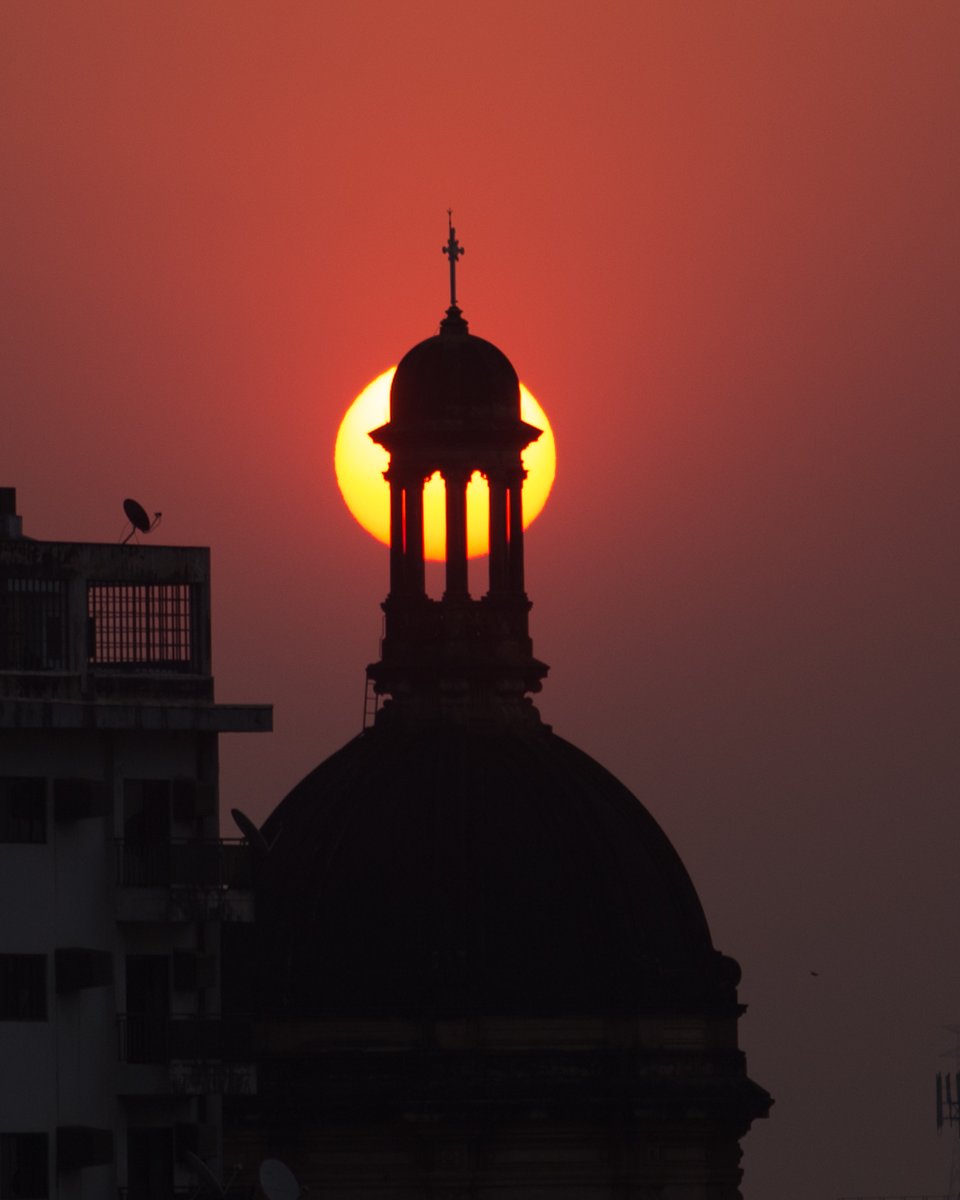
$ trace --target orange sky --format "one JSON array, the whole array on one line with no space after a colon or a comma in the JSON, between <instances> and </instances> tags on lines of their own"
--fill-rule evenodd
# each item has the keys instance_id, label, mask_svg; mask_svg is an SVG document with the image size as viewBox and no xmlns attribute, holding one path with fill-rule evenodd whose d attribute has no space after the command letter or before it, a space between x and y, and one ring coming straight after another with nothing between
<instances>
[{"instance_id":1,"label":"orange sky","mask_svg":"<svg viewBox=\"0 0 960 1200\"><path fill-rule=\"evenodd\" d=\"M0 484L17 487L27 532L38 537L119 540L125 495L166 514L155 540L213 546L218 696L276 703L275 735L224 741L224 801L262 817L295 781L360 727L364 665L376 655L388 557L346 514L332 472L333 439L344 408L363 385L436 327L446 303L445 218L451 204L465 251L457 290L473 331L500 344L549 413L558 442L558 485L526 542L535 650L552 668L540 706L548 721L623 777L665 826L697 882L718 945L742 960L750 1072L778 1098L772 1118L745 1141L745 1200L946 1191L951 1144L933 1131L933 1077L960 1011L956 958L958 474L958 175L960 7L920 0L687 2L284 3L45 3L0 6L3 427Z\"/></svg>"}]
</instances>

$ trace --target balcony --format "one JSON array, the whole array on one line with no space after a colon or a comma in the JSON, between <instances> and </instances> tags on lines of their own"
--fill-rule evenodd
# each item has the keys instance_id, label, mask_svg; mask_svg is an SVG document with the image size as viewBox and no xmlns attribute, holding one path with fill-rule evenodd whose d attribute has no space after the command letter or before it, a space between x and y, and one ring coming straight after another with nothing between
<instances>
[{"instance_id":1,"label":"balcony","mask_svg":"<svg viewBox=\"0 0 960 1200\"><path fill-rule=\"evenodd\" d=\"M119 1060L124 1066L121 1090L125 1094L248 1095L256 1093L256 1067L251 1063L252 1024L248 1018L192 1015L172 1016L145 1014L120 1014L117 1019Z\"/></svg>"},{"instance_id":2,"label":"balcony","mask_svg":"<svg viewBox=\"0 0 960 1200\"><path fill-rule=\"evenodd\" d=\"M197 1196L198 1188L197 1184L164 1186L158 1187L152 1184L141 1186L118 1187L117 1192L118 1200L188 1200Z\"/></svg>"},{"instance_id":3,"label":"balcony","mask_svg":"<svg viewBox=\"0 0 960 1200\"><path fill-rule=\"evenodd\" d=\"M235 920L248 921L253 919L253 857L249 845L242 839L186 839L163 842L137 842L118 838L115 843L116 882L118 886L118 920L130 922L212 920Z\"/></svg>"},{"instance_id":4,"label":"balcony","mask_svg":"<svg viewBox=\"0 0 960 1200\"><path fill-rule=\"evenodd\" d=\"M118 1200L195 1200L198 1195L211 1194L201 1190L203 1185L196 1183L187 1185L158 1186L154 1184L139 1186L119 1187L116 1192ZM232 1185L228 1183L222 1193L223 1200L255 1200L263 1194L255 1187Z\"/></svg>"}]
</instances>

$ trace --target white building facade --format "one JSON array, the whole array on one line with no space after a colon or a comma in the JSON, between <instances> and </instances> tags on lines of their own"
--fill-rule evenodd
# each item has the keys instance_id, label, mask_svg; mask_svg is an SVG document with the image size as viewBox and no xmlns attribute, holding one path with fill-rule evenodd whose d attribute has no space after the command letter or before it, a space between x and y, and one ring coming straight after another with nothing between
<instances>
[{"instance_id":1,"label":"white building facade","mask_svg":"<svg viewBox=\"0 0 960 1200\"><path fill-rule=\"evenodd\" d=\"M211 667L209 551L200 548L44 542L24 538L13 489L0 487L0 1200L164 1199L195 1194L205 1166L220 1179L222 1095L256 1089L245 1021L220 1017L220 928L224 920L252 920L252 858L245 842L219 838L218 734L270 730L269 706L215 704Z\"/></svg>"}]
</instances>

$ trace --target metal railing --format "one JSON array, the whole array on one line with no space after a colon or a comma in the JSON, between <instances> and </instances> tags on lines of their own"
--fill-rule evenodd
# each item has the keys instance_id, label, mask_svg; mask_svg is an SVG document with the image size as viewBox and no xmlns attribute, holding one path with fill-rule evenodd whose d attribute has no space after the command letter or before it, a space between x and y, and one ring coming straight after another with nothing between
<instances>
[{"instance_id":1,"label":"metal railing","mask_svg":"<svg viewBox=\"0 0 960 1200\"><path fill-rule=\"evenodd\" d=\"M160 1186L152 1185L118 1187L117 1192L118 1200L186 1200L195 1198L202 1193L196 1183L188 1185L164 1185Z\"/></svg>"},{"instance_id":2,"label":"metal railing","mask_svg":"<svg viewBox=\"0 0 960 1200\"><path fill-rule=\"evenodd\" d=\"M202 608L201 584L184 582L87 581L89 660L91 666L142 671L160 670L205 673L200 650L202 642L199 626Z\"/></svg>"},{"instance_id":3,"label":"metal railing","mask_svg":"<svg viewBox=\"0 0 960 1200\"><path fill-rule=\"evenodd\" d=\"M137 842L118 838L115 843L116 859L116 881L122 887L205 887L215 889L250 889L253 885L253 855L245 839L181 839L164 842Z\"/></svg>"},{"instance_id":4,"label":"metal railing","mask_svg":"<svg viewBox=\"0 0 960 1200\"><path fill-rule=\"evenodd\" d=\"M122 1186L117 1188L117 1200L197 1200L197 1197L210 1196L210 1185L199 1183L185 1185L164 1185ZM224 1200L256 1200L257 1195L262 1195L257 1188L246 1185L235 1185L227 1184L222 1194Z\"/></svg>"}]
</instances>

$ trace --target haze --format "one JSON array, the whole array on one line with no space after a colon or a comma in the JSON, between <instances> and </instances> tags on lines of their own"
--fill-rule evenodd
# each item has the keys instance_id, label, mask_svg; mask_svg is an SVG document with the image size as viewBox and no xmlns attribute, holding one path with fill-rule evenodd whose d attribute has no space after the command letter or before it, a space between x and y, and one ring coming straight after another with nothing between
<instances>
[{"instance_id":1,"label":"haze","mask_svg":"<svg viewBox=\"0 0 960 1200\"><path fill-rule=\"evenodd\" d=\"M337 423L359 388L436 328L447 302L446 207L465 246L457 292L472 331L499 344L547 410L558 438L555 493L526 540L535 652L553 667L539 706L547 721L619 774L660 820L693 874L719 947L742 961L749 1073L776 1096L774 1112L745 1139L746 1200L946 1192L953 1142L934 1131L933 1078L960 1014L956 911L958 642L958 162L960 10L955 3L539 3L52 3L0 7L3 267L1 484L16 487L28 535L113 542L125 533L120 501L129 494L165 516L153 540L213 546L215 656L219 699L275 703L275 734L223 743L223 801L261 819L304 773L361 728L364 665L376 657L388 553L357 527L339 498L331 462Z\"/></svg>"}]
</instances>

